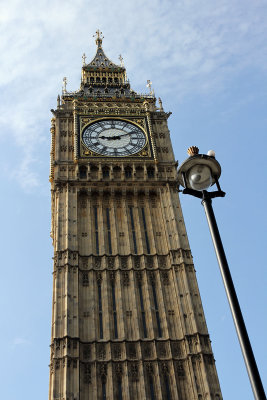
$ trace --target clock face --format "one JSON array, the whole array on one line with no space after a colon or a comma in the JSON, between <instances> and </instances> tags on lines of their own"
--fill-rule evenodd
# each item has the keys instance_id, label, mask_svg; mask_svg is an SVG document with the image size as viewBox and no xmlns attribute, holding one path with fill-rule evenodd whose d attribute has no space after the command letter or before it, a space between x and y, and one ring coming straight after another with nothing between
<instances>
[{"instance_id":1,"label":"clock face","mask_svg":"<svg viewBox=\"0 0 267 400\"><path fill-rule=\"evenodd\" d=\"M96 153L104 156L119 157L124 157L138 153L146 144L146 136L142 129L131 123L126 121L113 119L108 119L104 120L101 120L91 124L84 129L82 136L83 141L87 148Z\"/></svg>"}]
</instances>

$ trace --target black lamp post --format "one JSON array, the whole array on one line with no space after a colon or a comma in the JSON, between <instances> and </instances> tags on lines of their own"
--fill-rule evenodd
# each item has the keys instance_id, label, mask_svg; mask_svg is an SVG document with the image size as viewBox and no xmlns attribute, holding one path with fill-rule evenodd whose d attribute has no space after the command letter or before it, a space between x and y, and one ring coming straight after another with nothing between
<instances>
[{"instance_id":1,"label":"black lamp post","mask_svg":"<svg viewBox=\"0 0 267 400\"><path fill-rule=\"evenodd\" d=\"M201 199L204 207L215 250L232 315L240 344L253 392L256 400L266 400L265 394L250 342L234 286L219 232L212 206L212 198L225 196L225 192L221 190L218 180L221 174L221 169L220 165L216 159L214 151L210 150L207 155L202 154L198 154L199 150L197 147L193 146L188 149L189 158L182 163L178 170L178 180L180 185L184 187L183 193L192 195ZM211 192L206 190L215 183L218 190Z\"/></svg>"}]
</instances>

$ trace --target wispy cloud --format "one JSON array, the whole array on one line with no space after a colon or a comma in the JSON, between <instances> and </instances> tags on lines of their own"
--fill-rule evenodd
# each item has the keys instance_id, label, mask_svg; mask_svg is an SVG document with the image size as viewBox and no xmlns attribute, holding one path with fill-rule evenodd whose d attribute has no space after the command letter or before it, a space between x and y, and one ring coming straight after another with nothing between
<instances>
[{"instance_id":1,"label":"wispy cloud","mask_svg":"<svg viewBox=\"0 0 267 400\"><path fill-rule=\"evenodd\" d=\"M135 89L144 91L146 79L152 79L158 93L180 98L198 92L207 97L219 90L230 80L246 69L252 69L266 74L267 68L266 52L267 48L266 23L267 5L257 0L252 1L223 0L216 2L211 0L165 1L156 0L145 3L141 0L133 2L120 0L114 1L108 0L88 3L84 0L71 1L29 0L25 3L15 0L11 0L4 5L0 11L0 50L1 54L0 83L2 95L0 107L0 139L9 138L10 147L6 150L12 154L12 146L16 146L21 155L17 160L12 159L15 172L11 176L19 181L25 187L34 189L40 184L39 177L40 159L48 161L49 148L49 109L54 106L57 93L61 88L61 78L66 75L70 78L70 89L76 90L79 85L79 72L81 65L80 55L89 48L90 54L88 58L93 57L95 49L91 36L98 27L105 35L104 47L108 56L115 61L119 53L123 54L130 79Z\"/></svg>"},{"instance_id":2,"label":"wispy cloud","mask_svg":"<svg viewBox=\"0 0 267 400\"><path fill-rule=\"evenodd\" d=\"M31 344L30 341L29 341L26 339L21 337L17 337L13 339L12 344L13 347L20 346L30 345Z\"/></svg>"}]
</instances>

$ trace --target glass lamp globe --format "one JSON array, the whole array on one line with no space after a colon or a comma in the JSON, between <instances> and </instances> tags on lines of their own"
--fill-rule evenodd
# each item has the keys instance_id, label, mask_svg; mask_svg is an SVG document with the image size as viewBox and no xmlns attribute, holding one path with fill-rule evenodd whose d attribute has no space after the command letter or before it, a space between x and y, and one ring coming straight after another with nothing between
<instances>
[{"instance_id":1,"label":"glass lamp globe","mask_svg":"<svg viewBox=\"0 0 267 400\"><path fill-rule=\"evenodd\" d=\"M207 166L202 164L198 164L194 166L188 171L188 177L190 186L194 189L199 191L204 190L208 188L212 185L212 178L211 169Z\"/></svg>"}]
</instances>

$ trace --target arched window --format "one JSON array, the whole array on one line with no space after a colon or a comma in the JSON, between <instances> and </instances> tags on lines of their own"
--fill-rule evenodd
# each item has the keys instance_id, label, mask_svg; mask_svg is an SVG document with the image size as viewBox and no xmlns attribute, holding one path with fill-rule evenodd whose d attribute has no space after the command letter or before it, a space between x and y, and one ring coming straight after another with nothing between
<instances>
[{"instance_id":1,"label":"arched window","mask_svg":"<svg viewBox=\"0 0 267 400\"><path fill-rule=\"evenodd\" d=\"M155 174L154 168L153 167L149 167L148 166L147 171L148 178L154 178Z\"/></svg>"},{"instance_id":2,"label":"arched window","mask_svg":"<svg viewBox=\"0 0 267 400\"><path fill-rule=\"evenodd\" d=\"M91 165L90 172L91 170L91 178L94 179L98 179L98 167L94 165Z\"/></svg>"},{"instance_id":3,"label":"arched window","mask_svg":"<svg viewBox=\"0 0 267 400\"><path fill-rule=\"evenodd\" d=\"M137 166L136 169L136 177L140 179L142 179L144 176L144 171L143 167L139 166Z\"/></svg>"},{"instance_id":4,"label":"arched window","mask_svg":"<svg viewBox=\"0 0 267 400\"><path fill-rule=\"evenodd\" d=\"M103 166L102 171L103 178L109 178L109 174L110 172L108 167L104 167Z\"/></svg>"},{"instance_id":5,"label":"arched window","mask_svg":"<svg viewBox=\"0 0 267 400\"><path fill-rule=\"evenodd\" d=\"M125 173L125 177L128 179L132 177L132 171L131 167L126 167L124 171Z\"/></svg>"},{"instance_id":6,"label":"arched window","mask_svg":"<svg viewBox=\"0 0 267 400\"><path fill-rule=\"evenodd\" d=\"M87 167L85 166L80 166L79 169L79 175L80 179L86 179L87 177Z\"/></svg>"},{"instance_id":7,"label":"arched window","mask_svg":"<svg viewBox=\"0 0 267 400\"><path fill-rule=\"evenodd\" d=\"M118 178L122 177L121 176L121 168L119 166L115 166L113 169L113 174L115 179Z\"/></svg>"}]
</instances>

